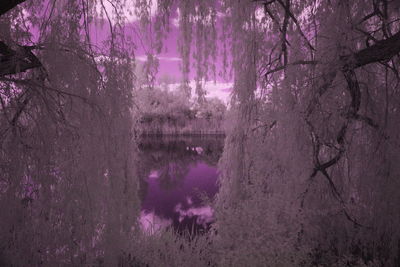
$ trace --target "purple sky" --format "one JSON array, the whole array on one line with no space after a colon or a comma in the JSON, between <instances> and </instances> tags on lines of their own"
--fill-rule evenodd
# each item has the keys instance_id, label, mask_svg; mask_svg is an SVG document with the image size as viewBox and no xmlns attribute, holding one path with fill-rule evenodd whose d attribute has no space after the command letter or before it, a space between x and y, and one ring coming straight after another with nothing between
<instances>
[{"instance_id":1,"label":"purple sky","mask_svg":"<svg viewBox=\"0 0 400 267\"><path fill-rule=\"evenodd\" d=\"M171 18L170 31L163 42L163 48L161 53L157 55L159 62L159 67L158 78L167 75L174 78L179 83L182 76L180 67L181 59L177 47L177 42L179 34L177 14ZM127 18L127 24L125 30L125 37L134 41L136 45L135 54L136 61L140 64L140 62L145 62L147 58L147 53L152 53L150 46L151 41L141 32L143 32L140 28L138 18L134 15L129 14L128 9L125 14ZM222 58L218 55L217 58L213 60L217 69L217 73L216 81L212 80L207 81L204 86L207 92L207 97L216 97L228 103L232 86L231 81L227 80L217 74L223 69L222 68ZM104 22L102 26L93 30L92 38L95 43L101 46L101 42L105 39L109 32L108 22ZM189 74L190 84L193 89L195 88L195 67L193 66L194 60L191 58L191 70ZM151 11L153 15L155 13L157 1L153 1L154 3ZM106 3L106 8L111 8L107 5ZM176 88L178 84L175 84Z\"/></svg>"}]
</instances>

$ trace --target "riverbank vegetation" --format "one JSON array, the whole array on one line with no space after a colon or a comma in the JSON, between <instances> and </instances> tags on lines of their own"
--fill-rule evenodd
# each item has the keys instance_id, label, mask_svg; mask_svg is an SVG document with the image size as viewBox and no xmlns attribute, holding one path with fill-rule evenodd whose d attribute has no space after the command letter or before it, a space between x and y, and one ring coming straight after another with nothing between
<instances>
[{"instance_id":1,"label":"riverbank vegetation","mask_svg":"<svg viewBox=\"0 0 400 267\"><path fill-rule=\"evenodd\" d=\"M304 0L240 1L235 0L105 1L72 0L64 1L2 0L0 11L0 266L188 266L399 266L400 262L400 178L400 135L400 85L399 66L400 40L400 6L398 1L385 0L325 1ZM215 60L219 54L223 63L221 74L230 74L234 84L227 122L224 150L220 163L219 192L213 202L216 221L209 232L195 237L180 236L168 229L151 234L142 232L138 224L140 210L140 165L137 133L183 133L203 127L212 130L219 129L225 110L217 101L206 99L201 83L217 76ZM178 48L182 62L181 94L156 87L157 62L153 56L161 52L166 35L174 24L179 25ZM143 77L136 74L135 51L139 42L145 43L149 50ZM190 104L189 83L192 65L195 72L197 102ZM141 34L139 40L128 36L128 23ZM143 78L146 91L137 84Z\"/></svg>"},{"instance_id":2,"label":"riverbank vegetation","mask_svg":"<svg viewBox=\"0 0 400 267\"><path fill-rule=\"evenodd\" d=\"M207 134L220 135L224 135L224 118L227 107L222 101L217 98L205 98L200 101L191 101L179 87L173 91L167 88L154 87L156 88L140 88L136 95L135 99L138 104L139 117L136 126L137 132L141 135L202 135Z\"/></svg>"}]
</instances>

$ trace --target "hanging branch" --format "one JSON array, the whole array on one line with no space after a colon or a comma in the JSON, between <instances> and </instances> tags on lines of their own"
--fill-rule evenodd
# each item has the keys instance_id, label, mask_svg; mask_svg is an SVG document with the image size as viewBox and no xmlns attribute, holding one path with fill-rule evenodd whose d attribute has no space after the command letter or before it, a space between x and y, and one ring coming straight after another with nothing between
<instances>
[{"instance_id":1,"label":"hanging branch","mask_svg":"<svg viewBox=\"0 0 400 267\"><path fill-rule=\"evenodd\" d=\"M285 10L285 14L286 14L292 19L300 33L300 34L304 39L306 41L307 45L311 50L315 51L315 49L311 44L305 35L300 26L298 21L291 11L290 10L290 1L287 1L285 5L282 0L278 0L278 1L280 4Z\"/></svg>"},{"instance_id":2,"label":"hanging branch","mask_svg":"<svg viewBox=\"0 0 400 267\"><path fill-rule=\"evenodd\" d=\"M269 8L267 4L264 4L264 7L265 13L269 15L273 22L275 22L278 27L279 31L283 34L283 30L280 26L280 23L278 19L274 16L272 11ZM285 39L286 44L289 46L290 46L289 40Z\"/></svg>"},{"instance_id":3,"label":"hanging branch","mask_svg":"<svg viewBox=\"0 0 400 267\"><path fill-rule=\"evenodd\" d=\"M400 53L400 31L389 38L378 41L373 45L366 48L360 50L354 54L341 56L340 59L342 63L341 69L355 69L372 63L383 62L387 61L391 59L396 55ZM314 65L319 62L311 60L300 60L292 63L289 63L285 66L281 66L269 71L263 75L266 76L273 73L280 71L284 69L288 66L299 65ZM328 82L320 86L320 95L322 95L326 90ZM334 70L333 72L328 73L327 77L333 76ZM328 78L327 81L331 80Z\"/></svg>"},{"instance_id":4,"label":"hanging branch","mask_svg":"<svg viewBox=\"0 0 400 267\"><path fill-rule=\"evenodd\" d=\"M285 69L288 63L288 54L286 42L287 42L287 32L289 21L289 14L287 10L285 10L285 14L283 23L282 32L282 37L281 46L283 57L283 63L284 69ZM290 0L286 0L286 4L289 5L290 5Z\"/></svg>"}]
</instances>

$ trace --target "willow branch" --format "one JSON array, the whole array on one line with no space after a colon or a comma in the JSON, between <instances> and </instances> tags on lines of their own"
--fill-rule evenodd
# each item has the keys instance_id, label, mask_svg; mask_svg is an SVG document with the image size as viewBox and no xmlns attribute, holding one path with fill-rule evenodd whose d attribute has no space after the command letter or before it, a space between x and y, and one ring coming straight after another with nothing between
<instances>
[{"instance_id":1,"label":"willow branch","mask_svg":"<svg viewBox=\"0 0 400 267\"><path fill-rule=\"evenodd\" d=\"M296 18L290 10L290 5L288 4L285 5L282 1L283 0L278 0L278 1L283 8L284 8L287 15L292 19L299 31L301 36L303 37L307 44L307 45L310 49L315 51L315 49L311 44L307 38L302 30L298 21Z\"/></svg>"}]
</instances>

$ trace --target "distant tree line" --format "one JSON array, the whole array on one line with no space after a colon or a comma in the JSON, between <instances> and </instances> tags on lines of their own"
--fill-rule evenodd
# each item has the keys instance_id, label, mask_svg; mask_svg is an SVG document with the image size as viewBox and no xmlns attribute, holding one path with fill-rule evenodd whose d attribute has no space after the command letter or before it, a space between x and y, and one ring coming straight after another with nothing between
<instances>
[{"instance_id":1,"label":"distant tree line","mask_svg":"<svg viewBox=\"0 0 400 267\"><path fill-rule=\"evenodd\" d=\"M202 101L189 101L184 92L178 89L172 91L167 88L156 87L152 88L143 88L137 91L137 101L140 111L140 115L138 119L137 128L141 135L147 135L174 134L183 135L214 134L224 134L223 124L225 115L227 108L225 104L217 98L206 98Z\"/></svg>"}]
</instances>

